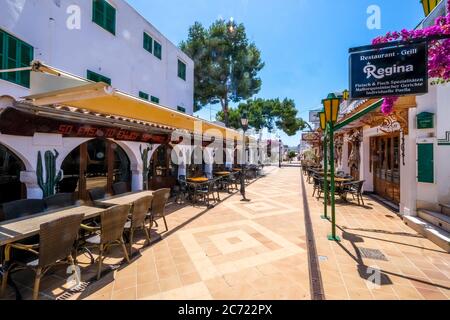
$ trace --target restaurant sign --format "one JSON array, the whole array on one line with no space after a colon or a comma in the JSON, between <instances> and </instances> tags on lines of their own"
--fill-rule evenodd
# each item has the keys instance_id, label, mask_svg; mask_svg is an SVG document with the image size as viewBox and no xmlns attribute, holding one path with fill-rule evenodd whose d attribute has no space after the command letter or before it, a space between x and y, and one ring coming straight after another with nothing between
<instances>
[{"instance_id":1,"label":"restaurant sign","mask_svg":"<svg viewBox=\"0 0 450 320\"><path fill-rule=\"evenodd\" d=\"M135 130L131 130L110 126L92 125L84 123L65 121L34 115L30 113L17 110L12 108L8 108L1 113L0 118L0 123L1 133L11 135L28 136L32 136L36 133L44 133L59 134L65 137L92 138L98 138L113 139L119 141L132 141L159 144L167 143L169 140L168 134L162 134L152 133Z\"/></svg>"},{"instance_id":2,"label":"restaurant sign","mask_svg":"<svg viewBox=\"0 0 450 320\"><path fill-rule=\"evenodd\" d=\"M302 136L302 141L307 142L314 142L319 141L320 137L318 134L314 133L303 133Z\"/></svg>"},{"instance_id":3,"label":"restaurant sign","mask_svg":"<svg viewBox=\"0 0 450 320\"><path fill-rule=\"evenodd\" d=\"M358 49L351 49L350 62L350 94L352 99L363 99L396 96L424 94L428 92L428 61L427 46L424 42L405 45L391 46L383 48L371 49L367 47L358 51Z\"/></svg>"}]
</instances>

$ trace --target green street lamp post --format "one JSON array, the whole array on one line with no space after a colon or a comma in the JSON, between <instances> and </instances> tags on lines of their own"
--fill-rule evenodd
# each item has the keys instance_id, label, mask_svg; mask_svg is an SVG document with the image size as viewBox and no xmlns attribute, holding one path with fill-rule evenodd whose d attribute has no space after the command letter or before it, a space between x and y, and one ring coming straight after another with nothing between
<instances>
[{"instance_id":1,"label":"green street lamp post","mask_svg":"<svg viewBox=\"0 0 450 320\"><path fill-rule=\"evenodd\" d=\"M329 94L327 98L322 101L324 108L325 118L327 125L327 131L329 139L330 157L330 183L331 213L332 233L327 237L331 241L340 241L340 238L336 234L336 219L335 196L335 177L334 142L334 126L336 123L338 118L340 103L342 101L333 94ZM327 174L324 180L328 180ZM327 159L325 159L326 164Z\"/></svg>"},{"instance_id":2,"label":"green street lamp post","mask_svg":"<svg viewBox=\"0 0 450 320\"><path fill-rule=\"evenodd\" d=\"M327 124L325 114L325 112L321 112L320 114L319 112L320 121L320 125L323 132L323 150L324 172L324 214L320 218L324 219L328 220L328 167L327 154L328 150L327 135Z\"/></svg>"},{"instance_id":3,"label":"green street lamp post","mask_svg":"<svg viewBox=\"0 0 450 320\"><path fill-rule=\"evenodd\" d=\"M243 131L243 138L242 159L242 168L240 176L241 184L241 189L240 191L242 196L242 200L240 201L249 202L250 200L246 198L245 184L246 170L247 161L246 152L246 131L248 130L249 126L249 121L247 116L247 112L244 111L241 116L241 123Z\"/></svg>"}]
</instances>

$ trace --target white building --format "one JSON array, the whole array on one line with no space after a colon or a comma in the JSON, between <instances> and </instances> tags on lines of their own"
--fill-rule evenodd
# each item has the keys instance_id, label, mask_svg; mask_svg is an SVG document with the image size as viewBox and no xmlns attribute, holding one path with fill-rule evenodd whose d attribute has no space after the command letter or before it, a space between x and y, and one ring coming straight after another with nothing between
<instances>
[{"instance_id":1,"label":"white building","mask_svg":"<svg viewBox=\"0 0 450 320\"><path fill-rule=\"evenodd\" d=\"M139 96L160 104L189 114L193 114L194 62L165 37L124 0L1 0L0 19L0 69L7 69L29 66L31 60L38 60L75 75L96 81L100 80L111 83L113 87L137 97ZM10 73L0 75L0 96L7 95L17 98L30 94L27 88L29 82L25 73L20 74ZM12 81L4 81L7 76Z\"/></svg>"}]
</instances>

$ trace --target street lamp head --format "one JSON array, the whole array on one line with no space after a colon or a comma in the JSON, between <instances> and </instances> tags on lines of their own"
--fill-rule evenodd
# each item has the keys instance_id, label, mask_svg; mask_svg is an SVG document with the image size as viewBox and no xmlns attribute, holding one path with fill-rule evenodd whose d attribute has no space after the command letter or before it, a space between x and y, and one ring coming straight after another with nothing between
<instances>
[{"instance_id":1,"label":"street lamp head","mask_svg":"<svg viewBox=\"0 0 450 320\"><path fill-rule=\"evenodd\" d=\"M319 113L320 123L321 130L324 131L326 130L326 119L325 112L323 111Z\"/></svg>"},{"instance_id":2,"label":"street lamp head","mask_svg":"<svg viewBox=\"0 0 450 320\"><path fill-rule=\"evenodd\" d=\"M431 13L440 1L441 0L421 0L421 4L422 3L425 15L426 16L427 16Z\"/></svg>"},{"instance_id":3,"label":"street lamp head","mask_svg":"<svg viewBox=\"0 0 450 320\"><path fill-rule=\"evenodd\" d=\"M344 90L343 93L343 99L344 101L348 101L350 97L350 95L349 90Z\"/></svg>"},{"instance_id":4,"label":"street lamp head","mask_svg":"<svg viewBox=\"0 0 450 320\"><path fill-rule=\"evenodd\" d=\"M337 122L339 111L340 104L341 100L337 98L335 94L329 94L327 98L322 101L324 108L326 122L330 122L334 124Z\"/></svg>"},{"instance_id":5,"label":"street lamp head","mask_svg":"<svg viewBox=\"0 0 450 320\"><path fill-rule=\"evenodd\" d=\"M241 124L244 131L248 130L249 124L247 113L246 111L243 111L241 115Z\"/></svg>"}]
</instances>

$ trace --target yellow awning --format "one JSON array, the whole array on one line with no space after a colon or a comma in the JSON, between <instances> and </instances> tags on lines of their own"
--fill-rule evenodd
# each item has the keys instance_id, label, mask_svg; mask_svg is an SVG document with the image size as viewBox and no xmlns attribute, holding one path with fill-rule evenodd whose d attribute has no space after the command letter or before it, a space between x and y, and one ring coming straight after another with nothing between
<instances>
[{"instance_id":1,"label":"yellow awning","mask_svg":"<svg viewBox=\"0 0 450 320\"><path fill-rule=\"evenodd\" d=\"M228 140L242 139L242 135L238 131L226 128L208 121L176 111L172 109L135 97L112 88L104 83L95 83L60 71L36 62L32 72L41 72L45 73L51 77L66 77L72 79L77 79L81 81L78 86L55 90L28 96L23 98L38 106L55 104L78 108L98 113L107 114L140 120L184 130L195 133L195 124L201 124L202 133L208 136L213 134L206 132L209 130L218 130Z\"/></svg>"}]
</instances>

